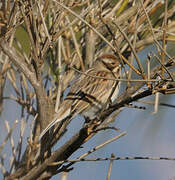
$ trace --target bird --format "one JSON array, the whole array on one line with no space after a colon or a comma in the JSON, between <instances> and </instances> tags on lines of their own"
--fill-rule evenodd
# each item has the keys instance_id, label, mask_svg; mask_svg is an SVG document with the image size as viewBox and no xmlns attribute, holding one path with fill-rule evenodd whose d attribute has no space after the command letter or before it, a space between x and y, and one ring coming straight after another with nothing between
<instances>
[{"instance_id":1,"label":"bird","mask_svg":"<svg viewBox=\"0 0 175 180\"><path fill-rule=\"evenodd\" d=\"M56 123L60 122L71 115L72 120L78 113L89 119L94 119L96 115L106 104L106 103L113 102L117 97L120 85L119 81L115 80L120 78L121 70L121 64L119 60L115 55L111 54L104 54L99 56L89 69L79 75L79 76L72 85L68 94L61 104L57 112L54 116L53 120L41 133L39 137L39 141Z\"/></svg>"}]
</instances>

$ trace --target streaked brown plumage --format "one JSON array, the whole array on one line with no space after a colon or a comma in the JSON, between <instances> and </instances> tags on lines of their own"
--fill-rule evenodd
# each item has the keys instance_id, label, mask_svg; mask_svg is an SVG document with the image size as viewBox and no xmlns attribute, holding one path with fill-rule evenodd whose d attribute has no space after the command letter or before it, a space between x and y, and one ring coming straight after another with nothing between
<instances>
[{"instance_id":1,"label":"streaked brown plumage","mask_svg":"<svg viewBox=\"0 0 175 180\"><path fill-rule=\"evenodd\" d=\"M117 81L111 80L109 79L112 79L119 78L120 74L121 67L119 62L114 55L106 54L97 59L93 65L92 68L86 71L85 74L81 74L73 84L70 90L70 91L64 101L62 102L58 111L55 115L54 120L45 128L41 134L39 139L41 139L46 132L58 122L62 121L64 119L70 115L73 119L76 115L80 113L84 116L90 118L88 119L93 119L96 115L97 112L103 108L103 104L105 106L110 96L112 101L116 98L118 89L119 88L118 83ZM107 79L101 78L95 78L98 77L104 77ZM114 88L112 87L115 87L115 91L113 92Z\"/></svg>"}]
</instances>

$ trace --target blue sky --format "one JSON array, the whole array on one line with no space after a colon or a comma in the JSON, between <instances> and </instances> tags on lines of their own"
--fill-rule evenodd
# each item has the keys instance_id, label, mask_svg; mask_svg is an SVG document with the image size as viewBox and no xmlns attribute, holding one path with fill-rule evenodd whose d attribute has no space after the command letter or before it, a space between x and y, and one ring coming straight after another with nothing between
<instances>
[{"instance_id":1,"label":"blue sky","mask_svg":"<svg viewBox=\"0 0 175 180\"><path fill-rule=\"evenodd\" d=\"M175 129L174 131L175 123L175 109L166 107L160 106L157 114L153 114L154 109L152 105L145 105L147 110L142 110L126 108L116 117L116 121L112 124L120 129L122 131L120 132L127 131L127 135L108 145L88 157L94 158L103 157L110 157L112 152L116 156L122 157L129 156L144 156L157 157L161 156L166 157L175 157ZM159 179L160 180L172 180L175 175L175 162L169 161L136 160L129 161L128 159L124 161L115 161L112 169L111 180L119 179L124 180L128 179L151 180ZM79 179L88 180L97 180L106 179L109 162L81 162L74 165L74 170L68 173L68 180L81 180ZM6 131L3 124L3 120L9 120L11 125L12 120L19 119L20 113L19 106L11 101L5 101L4 110L0 119L0 142L1 144L6 134ZM120 133L109 130L101 132L84 145L83 148L78 151L69 158L73 159L84 153L96 146L115 136ZM68 132L59 144L54 147L54 150L63 143L70 137L80 128L84 121L79 115L70 124ZM160 95L160 102L164 102L175 105L175 99L174 95ZM146 54L154 48L150 47L140 54L141 59L146 59ZM7 145L4 150L8 158L11 153L10 149ZM6 87L6 95L10 95L12 92L12 87ZM51 179L54 180L59 179L60 175L56 175ZM14 139L18 139L18 132L13 134ZM153 96L148 98L153 101L154 97ZM0 179L2 178L1 171L0 173ZM7 162L5 166L9 166Z\"/></svg>"}]
</instances>

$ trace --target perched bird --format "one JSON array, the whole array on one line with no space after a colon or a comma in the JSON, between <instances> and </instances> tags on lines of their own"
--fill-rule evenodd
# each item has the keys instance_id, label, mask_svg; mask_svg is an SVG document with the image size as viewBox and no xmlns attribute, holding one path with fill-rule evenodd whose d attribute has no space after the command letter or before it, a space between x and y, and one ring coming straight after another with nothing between
<instances>
[{"instance_id":1,"label":"perched bird","mask_svg":"<svg viewBox=\"0 0 175 180\"><path fill-rule=\"evenodd\" d=\"M84 73L79 76L70 89L70 91L67 96L64 100L60 105L60 107L58 111L55 115L53 120L42 132L39 138L40 140L44 136L47 131L51 129L56 123L60 122L66 118L71 115L71 118L75 117L77 114L81 114L89 119L94 119L97 113L109 102L115 100L118 94L119 86L119 82L114 80L120 77L121 70L121 66L119 60L114 55L108 54L104 54L96 59L91 68Z\"/></svg>"}]
</instances>

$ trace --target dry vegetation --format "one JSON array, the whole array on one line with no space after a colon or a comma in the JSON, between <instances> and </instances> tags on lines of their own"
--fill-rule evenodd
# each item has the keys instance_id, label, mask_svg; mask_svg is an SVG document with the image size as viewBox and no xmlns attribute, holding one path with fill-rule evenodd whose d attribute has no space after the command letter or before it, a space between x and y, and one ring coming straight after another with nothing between
<instances>
[{"instance_id":1,"label":"dry vegetation","mask_svg":"<svg viewBox=\"0 0 175 180\"><path fill-rule=\"evenodd\" d=\"M174 70L175 60L172 53L167 52L167 43L175 40L175 0L158 1L148 0L86 0L82 1L74 0L69 1L55 0L20 0L8 1L1 1L0 20L0 112L8 110L3 108L4 101L13 100L21 106L20 135L19 141L15 144L12 132L15 133L15 126L17 123L15 119L11 128L8 121L0 122L5 124L8 131L6 136L0 147L0 167L5 179L19 179L23 180L44 179L49 179L55 174L71 170L72 165L94 151L124 135L125 131L114 138L100 146L72 161L67 162L68 158L84 144L100 131L105 129L118 130L108 125L120 112L121 107L128 106L132 103L144 97L159 93L168 94L175 92L174 79ZM121 94L113 104L98 114L97 115L101 122L100 124L91 123L83 127L58 149L52 152L53 145L58 142L65 133L70 120L65 121L49 136L44 137L43 142L39 143L38 138L41 132L52 120L54 112L58 109L60 103L63 99L63 93L69 86L72 81L77 75L78 71L82 72L90 66L96 57L105 53L115 54L120 60L123 65L123 76L120 81L124 82L126 86ZM156 54L149 54L147 59L141 61L137 54L139 52L150 44L154 44L157 50ZM32 119L32 130L27 141L24 132L28 119ZM7 142L10 142L12 153L10 158L4 158L3 149L7 146ZM9 83L13 88L15 96L5 97L4 92L5 86L9 86ZM11 161L10 166L7 170L3 161ZM23 140L28 142L26 147L22 144ZM111 170L109 167L108 179L110 179L110 174ZM156 62L154 66L150 65L152 62ZM155 110L158 104L155 102Z\"/></svg>"}]
</instances>

